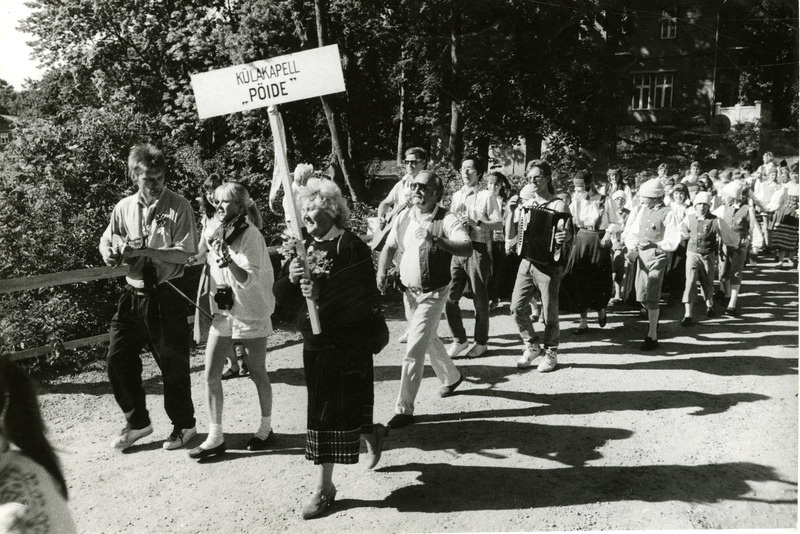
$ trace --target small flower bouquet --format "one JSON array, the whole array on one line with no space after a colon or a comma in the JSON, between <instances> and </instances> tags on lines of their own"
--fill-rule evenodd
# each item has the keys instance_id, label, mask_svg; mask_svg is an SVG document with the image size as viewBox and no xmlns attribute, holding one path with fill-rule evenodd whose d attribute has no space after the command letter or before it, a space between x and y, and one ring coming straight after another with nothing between
<instances>
[{"instance_id":1,"label":"small flower bouquet","mask_svg":"<svg viewBox=\"0 0 800 534\"><path fill-rule=\"evenodd\" d=\"M311 245L306 252L306 259L310 275L312 280L317 279L324 278L329 275L332 261L324 251L317 250ZM282 243L279 251L284 258L289 261L299 256L299 252L303 246L302 240L288 229L285 229L282 234Z\"/></svg>"},{"instance_id":2,"label":"small flower bouquet","mask_svg":"<svg viewBox=\"0 0 800 534\"><path fill-rule=\"evenodd\" d=\"M328 258L326 252L317 250L315 250L312 244L307 251L307 263L312 280L326 277L330 274L330 270L332 263L332 259Z\"/></svg>"},{"instance_id":3,"label":"small flower bouquet","mask_svg":"<svg viewBox=\"0 0 800 534\"><path fill-rule=\"evenodd\" d=\"M287 261L289 261L298 256L298 250L302 245L302 240L288 229L284 229L283 233L281 234L282 242L279 252Z\"/></svg>"}]
</instances>

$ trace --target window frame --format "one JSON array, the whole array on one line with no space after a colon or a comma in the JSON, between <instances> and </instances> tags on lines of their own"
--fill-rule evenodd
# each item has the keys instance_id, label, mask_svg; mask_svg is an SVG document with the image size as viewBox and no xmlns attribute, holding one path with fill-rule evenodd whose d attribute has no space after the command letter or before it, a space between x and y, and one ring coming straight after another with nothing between
<instances>
[{"instance_id":1,"label":"window frame","mask_svg":"<svg viewBox=\"0 0 800 534\"><path fill-rule=\"evenodd\" d=\"M661 26L661 40L672 39L676 39L677 35L677 17L672 16L666 11L662 11Z\"/></svg>"},{"instance_id":2,"label":"window frame","mask_svg":"<svg viewBox=\"0 0 800 534\"><path fill-rule=\"evenodd\" d=\"M631 102L630 107L631 111L654 111L672 108L674 99L676 70L659 70L657 71L642 71L632 72L634 92L631 97ZM647 102L643 104L645 94Z\"/></svg>"}]
</instances>

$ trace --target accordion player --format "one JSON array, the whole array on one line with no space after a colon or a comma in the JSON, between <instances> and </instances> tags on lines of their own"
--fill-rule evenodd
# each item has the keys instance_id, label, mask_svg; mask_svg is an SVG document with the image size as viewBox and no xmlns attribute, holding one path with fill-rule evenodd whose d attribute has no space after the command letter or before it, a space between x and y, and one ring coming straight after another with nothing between
<instances>
[{"instance_id":1,"label":"accordion player","mask_svg":"<svg viewBox=\"0 0 800 534\"><path fill-rule=\"evenodd\" d=\"M518 223L517 244L516 250L517 255L535 264L552 266L565 265L569 255L569 242L557 243L555 239L555 234L562 230L572 231L573 222L571 214L557 211L543 206L521 206Z\"/></svg>"}]
</instances>

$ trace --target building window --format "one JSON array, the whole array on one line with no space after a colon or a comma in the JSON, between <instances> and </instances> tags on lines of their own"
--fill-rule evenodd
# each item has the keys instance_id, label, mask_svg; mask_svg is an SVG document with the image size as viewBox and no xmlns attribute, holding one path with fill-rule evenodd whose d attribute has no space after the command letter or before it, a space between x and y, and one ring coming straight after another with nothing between
<instances>
[{"instance_id":1,"label":"building window","mask_svg":"<svg viewBox=\"0 0 800 534\"><path fill-rule=\"evenodd\" d=\"M672 99L674 84L674 73L638 73L633 75L633 83L634 91L631 104L632 110L642 110L668 108L672 106Z\"/></svg>"},{"instance_id":2,"label":"building window","mask_svg":"<svg viewBox=\"0 0 800 534\"><path fill-rule=\"evenodd\" d=\"M673 39L676 37L677 25L677 17L671 17L666 11L662 12L661 27L661 39Z\"/></svg>"},{"instance_id":3,"label":"building window","mask_svg":"<svg viewBox=\"0 0 800 534\"><path fill-rule=\"evenodd\" d=\"M0 146L2 146L8 144L10 140L10 134L8 133L0 133Z\"/></svg>"}]
</instances>

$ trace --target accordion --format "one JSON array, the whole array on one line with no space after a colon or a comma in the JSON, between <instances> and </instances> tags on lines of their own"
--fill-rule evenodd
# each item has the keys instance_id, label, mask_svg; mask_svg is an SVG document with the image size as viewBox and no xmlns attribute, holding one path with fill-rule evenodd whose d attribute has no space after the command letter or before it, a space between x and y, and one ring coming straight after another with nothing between
<instances>
[{"instance_id":1,"label":"accordion","mask_svg":"<svg viewBox=\"0 0 800 534\"><path fill-rule=\"evenodd\" d=\"M517 255L534 263L549 265L564 265L569 257L568 243L557 244L555 240L555 233L562 230L571 230L573 225L572 216L568 213L560 212L541 206L521 207L518 225L517 242Z\"/></svg>"}]
</instances>

